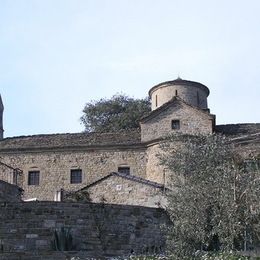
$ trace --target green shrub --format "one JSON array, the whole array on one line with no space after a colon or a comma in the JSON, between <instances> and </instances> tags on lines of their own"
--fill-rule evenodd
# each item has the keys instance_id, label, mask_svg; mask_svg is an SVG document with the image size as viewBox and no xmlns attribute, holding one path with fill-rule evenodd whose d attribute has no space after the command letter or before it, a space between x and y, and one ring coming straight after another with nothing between
<instances>
[{"instance_id":1,"label":"green shrub","mask_svg":"<svg viewBox=\"0 0 260 260\"><path fill-rule=\"evenodd\" d=\"M54 231L54 235L52 243L53 250L58 251L71 251L73 248L73 241L71 233L71 229L68 227L62 227L59 229L55 229Z\"/></svg>"}]
</instances>

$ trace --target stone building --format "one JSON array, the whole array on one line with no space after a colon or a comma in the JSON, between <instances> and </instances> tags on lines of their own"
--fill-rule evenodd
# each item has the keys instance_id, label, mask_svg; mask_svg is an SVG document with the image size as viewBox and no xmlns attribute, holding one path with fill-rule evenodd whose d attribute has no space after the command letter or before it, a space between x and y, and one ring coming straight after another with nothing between
<instances>
[{"instance_id":1,"label":"stone building","mask_svg":"<svg viewBox=\"0 0 260 260\"><path fill-rule=\"evenodd\" d=\"M164 173L164 169L159 165L157 157L159 143L162 138L170 133L177 132L192 134L210 134L218 132L231 136L236 144L239 152L247 157L250 153L259 154L260 148L259 144L260 124L215 125L215 115L211 114L207 104L207 98L210 90L203 84L178 78L176 80L164 82L155 86L149 91L152 107L150 114L140 120L140 129L125 132L113 133L86 133L64 134L38 135L3 138L3 128L2 119L4 106L1 99L0 106L0 161L0 169L1 179L10 183L15 183L24 190L23 199L52 200L59 200L61 190L68 192L87 190L93 202L104 202L120 204L138 205L154 207L165 204L164 193L167 186L167 178ZM8 169L5 164L12 167Z\"/></svg>"}]
</instances>

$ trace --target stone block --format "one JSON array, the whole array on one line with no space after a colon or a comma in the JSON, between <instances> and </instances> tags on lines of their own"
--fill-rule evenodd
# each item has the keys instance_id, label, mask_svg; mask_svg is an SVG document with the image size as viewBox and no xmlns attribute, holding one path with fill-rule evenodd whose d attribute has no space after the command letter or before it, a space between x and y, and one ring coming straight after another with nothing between
<instances>
[{"instance_id":1,"label":"stone block","mask_svg":"<svg viewBox=\"0 0 260 260\"><path fill-rule=\"evenodd\" d=\"M49 228L54 228L56 225L56 221L54 220L44 220L43 225L44 227Z\"/></svg>"},{"instance_id":2,"label":"stone block","mask_svg":"<svg viewBox=\"0 0 260 260\"><path fill-rule=\"evenodd\" d=\"M26 234L26 238L29 239L33 239L38 238L38 234Z\"/></svg>"}]
</instances>

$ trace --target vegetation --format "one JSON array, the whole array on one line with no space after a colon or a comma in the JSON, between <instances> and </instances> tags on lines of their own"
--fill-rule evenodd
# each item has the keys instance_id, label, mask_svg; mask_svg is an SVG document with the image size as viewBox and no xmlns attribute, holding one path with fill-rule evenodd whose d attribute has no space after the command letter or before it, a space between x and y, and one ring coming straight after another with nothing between
<instances>
[{"instance_id":1,"label":"vegetation","mask_svg":"<svg viewBox=\"0 0 260 260\"><path fill-rule=\"evenodd\" d=\"M115 95L110 99L101 99L97 101L93 101L86 104L82 115L81 120L85 127L85 132L114 132L114 131L131 129L139 127L139 120L148 113L150 112L150 102L148 98L144 99L134 99L124 95Z\"/></svg>"},{"instance_id":2,"label":"vegetation","mask_svg":"<svg viewBox=\"0 0 260 260\"><path fill-rule=\"evenodd\" d=\"M80 191L64 192L64 196L63 200L67 202L91 202L90 196L87 190L78 190Z\"/></svg>"},{"instance_id":3,"label":"vegetation","mask_svg":"<svg viewBox=\"0 0 260 260\"><path fill-rule=\"evenodd\" d=\"M259 162L255 158L245 161L234 153L234 148L228 139L220 135L198 136L171 135L162 146L163 153L160 155L161 163L166 166L170 181L172 191L168 195L169 202L168 211L170 217L175 225L169 230L169 240L168 247L175 257L175 259L191 259L196 256L196 252L215 251L246 250L250 250L259 243L260 237L260 181ZM206 259L215 259L213 258L203 258Z\"/></svg>"},{"instance_id":4,"label":"vegetation","mask_svg":"<svg viewBox=\"0 0 260 260\"><path fill-rule=\"evenodd\" d=\"M200 259L201 260L245 260L254 259L248 257L239 255L234 253L224 253L212 254L204 253L200 255L199 255L196 257L192 258L192 260ZM128 258L124 258L122 259L137 260L175 260L177 259L173 256L131 256ZM259 260L260 258L254 258L255 260ZM191 260L191 258L187 258L190 260Z\"/></svg>"},{"instance_id":5,"label":"vegetation","mask_svg":"<svg viewBox=\"0 0 260 260\"><path fill-rule=\"evenodd\" d=\"M54 231L54 235L52 243L53 250L58 251L72 251L73 249L73 241L71 233L71 229L67 227L62 227L59 229L55 229Z\"/></svg>"}]
</instances>

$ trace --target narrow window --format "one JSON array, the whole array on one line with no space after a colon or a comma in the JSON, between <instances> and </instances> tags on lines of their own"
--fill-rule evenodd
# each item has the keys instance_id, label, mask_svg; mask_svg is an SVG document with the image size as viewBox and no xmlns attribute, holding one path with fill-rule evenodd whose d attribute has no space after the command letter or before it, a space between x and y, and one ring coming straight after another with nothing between
<instances>
[{"instance_id":1,"label":"narrow window","mask_svg":"<svg viewBox=\"0 0 260 260\"><path fill-rule=\"evenodd\" d=\"M178 96L178 90L175 90L175 96Z\"/></svg>"},{"instance_id":2,"label":"narrow window","mask_svg":"<svg viewBox=\"0 0 260 260\"><path fill-rule=\"evenodd\" d=\"M28 174L28 185L39 185L39 183L40 171L29 171Z\"/></svg>"},{"instance_id":3,"label":"narrow window","mask_svg":"<svg viewBox=\"0 0 260 260\"><path fill-rule=\"evenodd\" d=\"M176 130L180 129L180 120L172 120L172 125L171 123L172 129Z\"/></svg>"},{"instance_id":4,"label":"narrow window","mask_svg":"<svg viewBox=\"0 0 260 260\"><path fill-rule=\"evenodd\" d=\"M70 175L70 182L71 184L75 184L82 183L82 170L80 169L72 169Z\"/></svg>"},{"instance_id":5,"label":"narrow window","mask_svg":"<svg viewBox=\"0 0 260 260\"><path fill-rule=\"evenodd\" d=\"M129 176L130 172L130 167L126 167L128 166L124 167L118 167L118 172L121 173L128 174Z\"/></svg>"},{"instance_id":6,"label":"narrow window","mask_svg":"<svg viewBox=\"0 0 260 260\"><path fill-rule=\"evenodd\" d=\"M158 99L157 95L155 96L156 108L158 105Z\"/></svg>"},{"instance_id":7,"label":"narrow window","mask_svg":"<svg viewBox=\"0 0 260 260\"><path fill-rule=\"evenodd\" d=\"M199 92L197 90L197 105L199 106L200 105L200 101Z\"/></svg>"}]
</instances>

